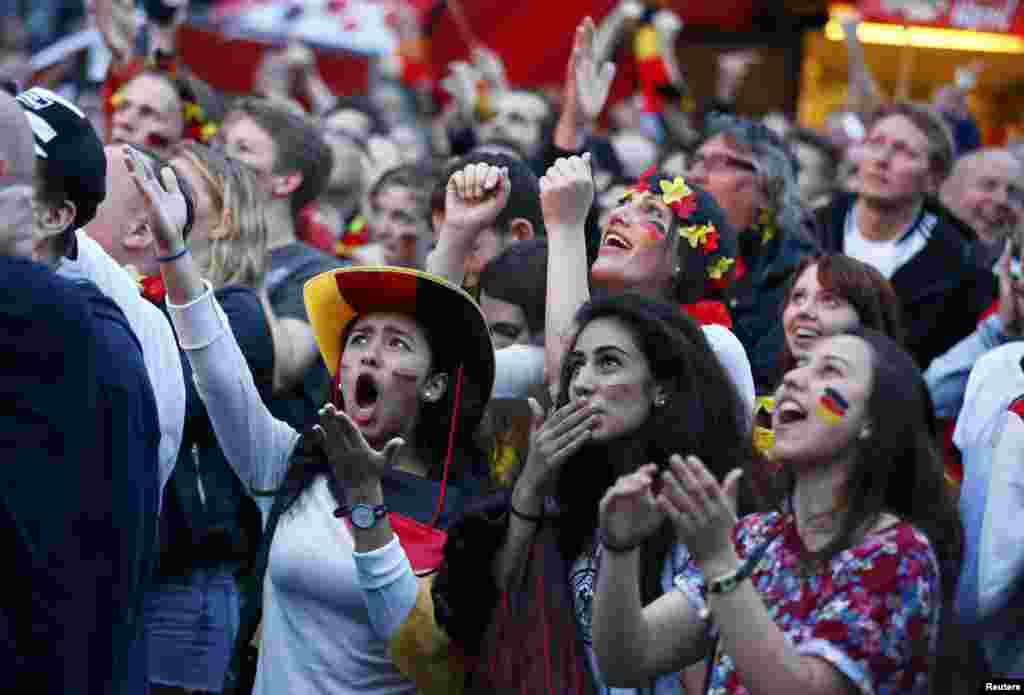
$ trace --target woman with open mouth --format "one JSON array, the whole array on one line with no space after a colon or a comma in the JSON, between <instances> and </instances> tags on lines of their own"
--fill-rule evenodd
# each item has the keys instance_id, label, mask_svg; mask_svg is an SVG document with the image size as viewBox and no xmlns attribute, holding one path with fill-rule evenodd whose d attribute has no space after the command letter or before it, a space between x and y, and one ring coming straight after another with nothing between
<instances>
[{"instance_id":1,"label":"woman with open mouth","mask_svg":"<svg viewBox=\"0 0 1024 695\"><path fill-rule=\"evenodd\" d=\"M944 485L941 462L928 423L931 405L925 384L911 356L886 335L859 327L852 333L822 338L796 368L787 373L776 395L774 458L783 466L772 511L736 517L737 472L720 483L699 458L681 450L664 472L651 465L620 479L601 502L602 537L624 552L608 553L600 576L594 612L594 644L600 666L613 685L628 686L704 659L708 662L703 692L761 695L873 692L930 693L936 665L941 615L956 588L962 552L960 523L952 496ZM668 518L691 557L677 588L649 606L642 603L636 547Z\"/></svg>"},{"instance_id":2,"label":"woman with open mouth","mask_svg":"<svg viewBox=\"0 0 1024 695\"><path fill-rule=\"evenodd\" d=\"M493 347L483 314L465 291L423 272L394 268L352 267L321 274L305 284L305 299L312 329L334 383L334 399L321 410L319 422L301 434L272 416L261 401L237 343L207 283L201 279L181 234L189 214L169 168L158 176L139 160L132 162L135 178L159 221L157 232L164 255L161 260L170 311L225 457L261 507L267 534L256 580L261 582L262 625L254 693L325 693L414 694L417 686L399 670L388 648L417 602L418 581L397 533L402 527L426 534L416 523L443 528L475 490L471 467L481 461L471 440L493 386Z\"/></svg>"},{"instance_id":3,"label":"woman with open mouth","mask_svg":"<svg viewBox=\"0 0 1024 695\"><path fill-rule=\"evenodd\" d=\"M611 213L601 235L597 258L588 268L584 224L595 197L589 156L558 159L540 180L542 208L549 241L548 286L545 339L545 366L547 375L559 375L566 344L574 334L574 314L590 299L592 286L595 296L634 292L676 305L704 328L705 335L739 391L749 418L754 406L754 385L750 364L739 340L728 329L732 322L723 300L725 290L736 276L737 238L720 208L708 194L687 184L683 177L670 178L651 171L631 188Z\"/></svg>"},{"instance_id":4,"label":"woman with open mouth","mask_svg":"<svg viewBox=\"0 0 1024 695\"><path fill-rule=\"evenodd\" d=\"M812 348L823 338L860 326L877 330L902 343L904 332L899 300L890 284L874 267L842 254L825 254L820 256L804 258L795 271L783 305L781 327L785 337L784 347L779 359L779 375L785 374L807 358ZM755 444L762 453L768 452L772 445L771 419L774 399L767 396L758 399L755 415Z\"/></svg>"}]
</instances>

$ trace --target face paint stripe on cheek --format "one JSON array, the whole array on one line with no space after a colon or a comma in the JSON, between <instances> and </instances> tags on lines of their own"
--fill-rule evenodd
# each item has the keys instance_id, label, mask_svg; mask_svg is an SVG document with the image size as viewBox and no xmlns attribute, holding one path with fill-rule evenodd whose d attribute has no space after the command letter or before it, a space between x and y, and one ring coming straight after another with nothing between
<instances>
[{"instance_id":1,"label":"face paint stripe on cheek","mask_svg":"<svg viewBox=\"0 0 1024 695\"><path fill-rule=\"evenodd\" d=\"M655 246L661 243L666 239L666 235L654 224L648 223L643 226L645 234L642 238L643 245L648 247Z\"/></svg>"},{"instance_id":2,"label":"face paint stripe on cheek","mask_svg":"<svg viewBox=\"0 0 1024 695\"><path fill-rule=\"evenodd\" d=\"M608 401L619 401L637 398L642 394L642 389L639 385L633 384L608 384L595 387L595 393L602 394Z\"/></svg>"},{"instance_id":3,"label":"face paint stripe on cheek","mask_svg":"<svg viewBox=\"0 0 1024 695\"><path fill-rule=\"evenodd\" d=\"M838 391L828 386L819 400L817 410L819 417L829 424L836 425L843 418L848 407L848 403L845 399Z\"/></svg>"}]
</instances>

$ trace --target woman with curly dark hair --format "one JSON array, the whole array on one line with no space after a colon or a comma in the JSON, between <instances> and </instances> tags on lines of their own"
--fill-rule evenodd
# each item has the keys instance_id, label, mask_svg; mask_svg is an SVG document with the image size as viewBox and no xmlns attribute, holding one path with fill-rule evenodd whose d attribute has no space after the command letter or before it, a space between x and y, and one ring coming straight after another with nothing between
<instances>
[{"instance_id":1,"label":"woman with curly dark hair","mask_svg":"<svg viewBox=\"0 0 1024 695\"><path fill-rule=\"evenodd\" d=\"M485 636L472 686L478 692L520 692L521 685L539 693L548 683L551 692L580 693L608 692L591 650L591 606L604 555L598 532L598 502L617 477L637 470L650 461L665 461L674 450L699 451L722 473L747 457L746 423L737 392L698 325L673 306L629 292L587 303L576 316L579 329L566 354L553 411L546 417L535 402L530 454L511 496L509 524L494 565L494 578L502 595ZM671 589L686 553L676 542L667 522L646 539L640 552L643 601L650 602ZM649 683L660 693L679 692L679 675L674 674Z\"/></svg>"}]
</instances>

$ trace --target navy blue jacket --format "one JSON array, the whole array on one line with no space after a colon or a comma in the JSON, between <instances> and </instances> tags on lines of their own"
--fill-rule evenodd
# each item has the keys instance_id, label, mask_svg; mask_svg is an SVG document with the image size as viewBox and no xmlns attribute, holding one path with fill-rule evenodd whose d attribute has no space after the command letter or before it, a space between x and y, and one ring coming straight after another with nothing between
<instances>
[{"instance_id":1,"label":"navy blue jacket","mask_svg":"<svg viewBox=\"0 0 1024 695\"><path fill-rule=\"evenodd\" d=\"M997 281L991 270L981 267L975 256L975 233L955 217L937 201L928 198L915 225L920 224L924 216L933 214L935 222L927 225L928 241L923 249L895 272L890 281L902 305L904 325L907 334L905 345L923 371L934 358L944 353L976 329L979 317L996 299L998 292ZM819 213L821 244L826 252L840 253L844 251L845 218L856 199L853 195L844 194L836 197L833 202Z\"/></svg>"},{"instance_id":2,"label":"navy blue jacket","mask_svg":"<svg viewBox=\"0 0 1024 695\"><path fill-rule=\"evenodd\" d=\"M779 359L785 343L782 315L783 305L793 273L803 258L816 255L820 252L811 235L778 233L764 244L755 231L747 231L740 234L740 254L746 267L746 275L734 282L727 292L730 312L734 323L733 330L747 352L758 393L767 393L774 389L779 378Z\"/></svg>"},{"instance_id":3,"label":"navy blue jacket","mask_svg":"<svg viewBox=\"0 0 1024 695\"><path fill-rule=\"evenodd\" d=\"M10 564L7 586L0 596L0 663L5 665L5 687L13 692L58 693L140 692L145 687L139 616L142 596L154 561L158 493L157 450L160 435L155 401L138 342L119 308L90 284L74 283L58 277L44 267L21 259L0 258L0 439L0 551Z\"/></svg>"}]
</instances>

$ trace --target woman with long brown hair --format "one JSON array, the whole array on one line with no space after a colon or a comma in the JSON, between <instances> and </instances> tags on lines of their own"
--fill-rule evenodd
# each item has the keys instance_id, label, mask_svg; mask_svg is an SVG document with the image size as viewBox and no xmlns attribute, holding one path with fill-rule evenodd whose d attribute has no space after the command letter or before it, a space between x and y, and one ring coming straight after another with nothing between
<instances>
[{"instance_id":1,"label":"woman with long brown hair","mask_svg":"<svg viewBox=\"0 0 1024 695\"><path fill-rule=\"evenodd\" d=\"M928 424L930 400L920 373L909 354L889 338L867 328L819 340L798 367L787 373L776 395L774 460L782 465L774 511L735 518L738 475L730 474L722 484L687 450L672 457L668 471L649 466L621 479L601 502L601 537L621 552L609 553L600 579L594 613L595 652L611 683L626 686L710 657L704 690L757 695L874 692L928 693L936 660L942 604L956 587L962 551L960 526L953 500L943 480L941 459ZM692 560L676 591L648 606L641 604L636 546L668 518ZM653 651L651 645L672 645Z\"/></svg>"}]
</instances>

